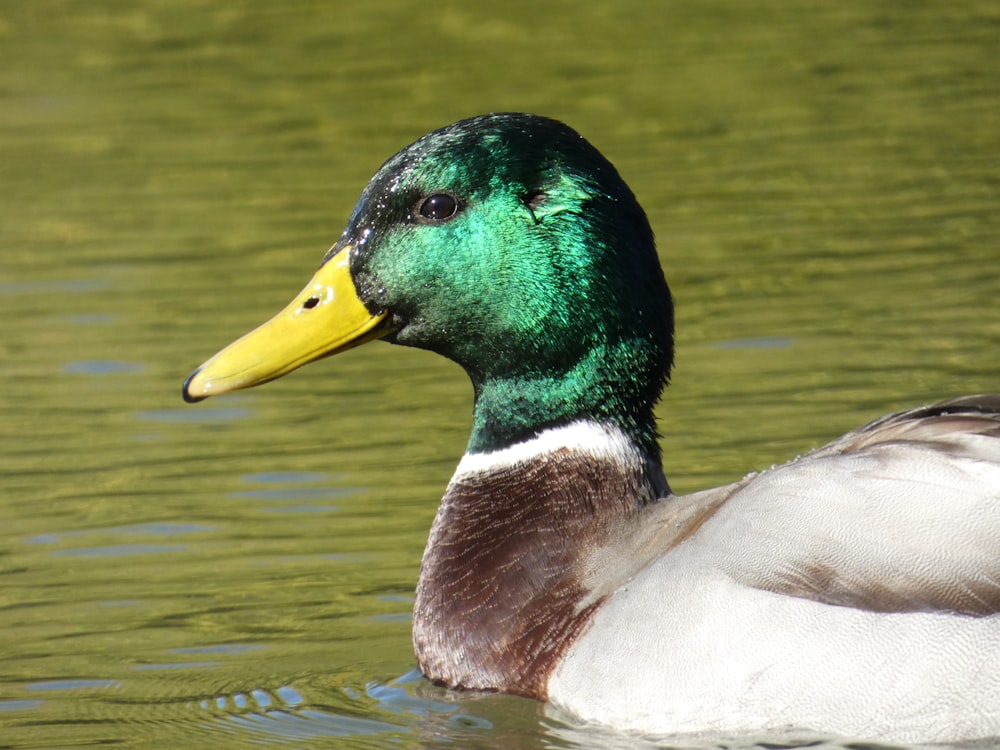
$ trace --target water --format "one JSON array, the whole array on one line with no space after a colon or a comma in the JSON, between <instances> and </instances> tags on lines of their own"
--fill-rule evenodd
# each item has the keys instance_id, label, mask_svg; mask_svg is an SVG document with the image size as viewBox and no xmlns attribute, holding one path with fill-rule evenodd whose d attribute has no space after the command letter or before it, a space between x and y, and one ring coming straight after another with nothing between
<instances>
[{"instance_id":1,"label":"water","mask_svg":"<svg viewBox=\"0 0 1000 750\"><path fill-rule=\"evenodd\" d=\"M668 474L681 492L720 483L787 458L889 410L962 393L997 390L1000 361L1000 212L1000 17L991 3L704 3L508 3L496 10L448 1L430 5L385 0L351 8L311 3L61 3L38 0L0 9L0 386L0 745L16 748L119 744L131 747L242 747L255 742L307 747L635 747L639 743L582 728L520 698L447 693L414 675L408 621L419 560L434 507L467 439L470 394L462 373L431 355L377 344L307 368L278 384L193 407L180 403L179 384L193 366L283 305L300 288L340 229L363 184L385 157L427 130L476 112L510 109L541 112L573 123L616 163L649 212L678 305L678 367L661 411ZM818 737L680 739L674 745L802 744Z\"/></svg>"}]
</instances>

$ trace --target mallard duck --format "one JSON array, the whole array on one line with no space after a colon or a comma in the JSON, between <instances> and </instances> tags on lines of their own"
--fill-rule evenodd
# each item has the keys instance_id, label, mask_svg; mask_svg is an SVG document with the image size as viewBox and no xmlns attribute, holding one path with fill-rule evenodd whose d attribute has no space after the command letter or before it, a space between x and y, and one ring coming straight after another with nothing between
<instances>
[{"instance_id":1,"label":"mallard duck","mask_svg":"<svg viewBox=\"0 0 1000 750\"><path fill-rule=\"evenodd\" d=\"M429 679L447 687L508 692L547 701L581 720L642 733L740 733L792 728L885 740L930 742L1000 735L1000 395L964 397L883 417L807 455L723 487L681 496L672 493L663 473L653 413L674 358L672 304L645 214L615 168L571 127L539 116L505 113L470 118L427 134L389 159L364 189L343 233L303 291L278 315L207 361L183 385L188 402L267 382L315 360L375 339L435 351L463 366L474 386L473 424L468 446L443 497L426 545L414 605L413 640L420 668Z\"/></svg>"}]
</instances>

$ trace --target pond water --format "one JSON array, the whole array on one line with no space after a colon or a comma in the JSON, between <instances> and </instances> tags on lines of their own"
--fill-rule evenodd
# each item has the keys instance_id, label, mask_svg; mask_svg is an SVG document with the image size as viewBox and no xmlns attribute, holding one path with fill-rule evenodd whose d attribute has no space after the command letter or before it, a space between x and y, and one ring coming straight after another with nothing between
<instances>
[{"instance_id":1,"label":"pond water","mask_svg":"<svg viewBox=\"0 0 1000 750\"><path fill-rule=\"evenodd\" d=\"M678 352L673 384L660 408L668 474L680 492L718 484L798 454L887 411L955 395L1000 389L1000 16L994 3L772 2L509 2L499 6L371 0L367 4L39 1L0 8L0 471L0 746L242 747L260 743L300 747L515 748L640 747L640 741L578 727L529 700L446 692L414 673L409 619L420 556L438 499L463 449L469 426L470 388L457 367L424 353L379 343L312 366L276 384L192 407L180 402L180 383L195 365L278 309L300 288L340 230L362 186L384 159L425 131L491 109L531 111L569 121L615 162L651 216L678 307ZM842 744L846 738L784 737L679 739L673 745Z\"/></svg>"}]
</instances>

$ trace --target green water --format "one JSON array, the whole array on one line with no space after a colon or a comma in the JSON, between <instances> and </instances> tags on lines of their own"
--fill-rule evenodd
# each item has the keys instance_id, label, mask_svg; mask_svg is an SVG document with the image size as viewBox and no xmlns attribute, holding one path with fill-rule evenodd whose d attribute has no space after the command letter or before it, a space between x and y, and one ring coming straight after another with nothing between
<instances>
[{"instance_id":1,"label":"green water","mask_svg":"<svg viewBox=\"0 0 1000 750\"><path fill-rule=\"evenodd\" d=\"M408 620L420 556L435 505L468 437L470 392L460 371L428 354L376 344L318 364L262 389L187 407L179 386L192 367L279 308L301 287L340 230L363 184L384 158L429 129L490 109L535 111L572 123L615 162L650 214L678 306L678 365L660 412L669 477L681 492L719 483L790 457L892 409L965 393L1000 390L1000 15L994 2L508 2L495 11L469 3L170 2L35 2L0 7L0 552L0 746L15 748L119 744L130 747L242 747L258 742L299 747L507 748L613 746L615 740L564 724L529 700L447 693L414 676Z\"/></svg>"}]
</instances>

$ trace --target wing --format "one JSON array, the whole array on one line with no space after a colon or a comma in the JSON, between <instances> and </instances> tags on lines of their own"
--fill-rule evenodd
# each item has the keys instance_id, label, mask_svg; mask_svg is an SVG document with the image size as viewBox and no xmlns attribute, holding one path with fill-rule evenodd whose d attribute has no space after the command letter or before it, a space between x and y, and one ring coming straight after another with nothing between
<instances>
[{"instance_id":1,"label":"wing","mask_svg":"<svg viewBox=\"0 0 1000 750\"><path fill-rule=\"evenodd\" d=\"M704 525L732 542L713 546L715 563L740 583L760 589L831 604L881 612L941 611L983 617L1000 612L1000 395L961 398L884 417L794 461L761 473L732 494Z\"/></svg>"}]
</instances>

